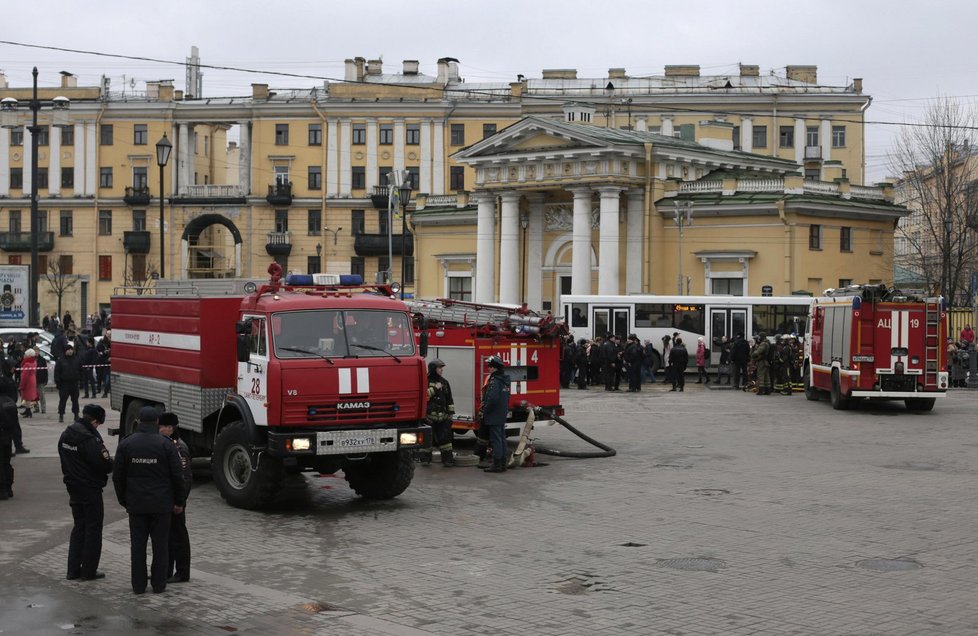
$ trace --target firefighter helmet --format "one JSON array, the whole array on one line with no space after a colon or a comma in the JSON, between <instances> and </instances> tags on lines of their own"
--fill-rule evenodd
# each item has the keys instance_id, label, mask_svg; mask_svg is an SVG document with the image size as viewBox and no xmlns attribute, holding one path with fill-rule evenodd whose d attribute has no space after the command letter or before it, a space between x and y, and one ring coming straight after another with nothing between
<instances>
[{"instance_id":1,"label":"firefighter helmet","mask_svg":"<svg viewBox=\"0 0 978 636\"><path fill-rule=\"evenodd\" d=\"M490 367L501 369L505 367L503 360L497 355L492 355L487 360L487 365Z\"/></svg>"}]
</instances>

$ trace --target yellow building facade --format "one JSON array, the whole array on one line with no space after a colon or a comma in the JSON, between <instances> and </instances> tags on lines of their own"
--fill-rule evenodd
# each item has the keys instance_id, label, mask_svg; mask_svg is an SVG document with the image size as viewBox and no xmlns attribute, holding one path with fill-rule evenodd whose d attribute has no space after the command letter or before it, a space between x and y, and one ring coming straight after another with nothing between
<instances>
[{"instance_id":1,"label":"yellow building facade","mask_svg":"<svg viewBox=\"0 0 978 636\"><path fill-rule=\"evenodd\" d=\"M674 201L691 202L695 224L683 231L683 270L690 293L710 292L721 272L747 267L743 294L769 283L779 294L852 280L892 279L892 208L881 190L860 187L864 176L863 114L870 101L859 80L841 88L820 85L814 66L788 66L783 76L761 75L756 66L742 65L734 75L704 76L695 65L669 66L660 77L630 78L623 69L610 69L606 78L579 78L573 69L544 70L539 78L518 77L515 82L467 83L459 75L458 61L444 57L429 76L411 59L389 74L379 60L348 59L345 80L313 89L283 90L256 83L248 96L229 98L187 98L168 81L150 82L143 93L116 94L106 87L80 87L65 73L59 88L43 88L41 99L69 98L69 128L55 128L49 112L41 110L39 207L44 228L41 269L50 274L53 263L78 281L61 299L63 308L85 315L106 306L115 287L144 284L163 268L166 278L261 277L272 259L294 272L329 271L361 273L368 281L385 271L419 295L529 302L538 308L554 307L573 267L574 203L573 184L511 189L507 178L495 182L488 178L494 160L498 168L524 165L519 149L485 159L508 143L506 133L528 122L551 121L565 127L561 134L540 133L535 141L561 152L571 125L643 137L609 144L627 154L631 173L566 175L589 191L595 219L588 249L594 270L585 275L583 224L577 223L578 271L589 280L576 288L597 291L602 286L598 256L609 248L611 191L617 188L619 291L675 292L678 284L678 245ZM12 263L29 263L30 132L26 131L29 89L9 87L0 76L0 97L19 100L24 120L20 128L0 128L0 259ZM403 238L400 215L388 219L387 174L407 170L413 191ZM164 171L163 248L160 252L160 173L153 146L166 133L174 151ZM737 183L768 179L765 203L741 206ZM665 150L671 138L688 145L687 159L663 156L645 163L645 144ZM42 279L38 290L42 315L55 311L58 300ZM818 226L826 248L809 250L810 226ZM491 256L476 247L487 244L490 198L494 247ZM477 293L479 261L494 281ZM830 250L848 232L851 250ZM578 214L583 218L584 194L578 194ZM827 200L800 204L805 195ZM527 229L519 225L520 212L527 213Z\"/></svg>"}]
</instances>

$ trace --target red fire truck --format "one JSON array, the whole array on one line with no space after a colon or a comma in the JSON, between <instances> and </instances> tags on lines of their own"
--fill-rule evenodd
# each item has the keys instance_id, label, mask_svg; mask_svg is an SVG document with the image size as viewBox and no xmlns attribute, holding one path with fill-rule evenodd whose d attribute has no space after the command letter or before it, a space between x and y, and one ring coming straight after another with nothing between
<instances>
[{"instance_id":1,"label":"red fire truck","mask_svg":"<svg viewBox=\"0 0 978 636\"><path fill-rule=\"evenodd\" d=\"M945 363L947 330L946 306L942 298L918 298L904 295L883 285L853 285L842 289L827 291L825 297L813 299L810 309L808 335L805 346L804 374L805 394L809 400L817 400L823 391L828 391L833 409L847 409L855 398L903 399L910 411L928 411L933 409L936 399L946 395L948 380Z\"/></svg>"},{"instance_id":2,"label":"red fire truck","mask_svg":"<svg viewBox=\"0 0 978 636\"><path fill-rule=\"evenodd\" d=\"M139 408L153 404L179 415L181 434L197 455L210 455L215 483L224 498L236 507L257 508L271 502L284 475L310 469L329 474L342 468L348 484L366 498L391 498L403 492L413 479L415 449L430 446L430 428L423 424L427 386L423 344L416 347L409 313L388 287L332 284L314 285L309 280L280 282L280 268L273 263L271 280L264 284L235 280L160 281L154 295L115 295L112 300L113 334L112 407L123 414L123 433L131 433Z\"/></svg>"},{"instance_id":3,"label":"red fire truck","mask_svg":"<svg viewBox=\"0 0 978 636\"><path fill-rule=\"evenodd\" d=\"M447 299L430 301L406 301L408 309L415 313L419 339L427 334L428 359L438 358L446 362L446 376L451 383L456 410L454 428L463 432L477 427L476 416L481 407L481 389L491 371L485 361L494 354L500 356L507 365L506 371L511 380L509 428L518 428L528 417L527 403L545 408L559 416L564 413L560 403L560 360L562 352L562 337L568 333L567 326L550 315L541 315L522 307L472 303Z\"/></svg>"}]
</instances>

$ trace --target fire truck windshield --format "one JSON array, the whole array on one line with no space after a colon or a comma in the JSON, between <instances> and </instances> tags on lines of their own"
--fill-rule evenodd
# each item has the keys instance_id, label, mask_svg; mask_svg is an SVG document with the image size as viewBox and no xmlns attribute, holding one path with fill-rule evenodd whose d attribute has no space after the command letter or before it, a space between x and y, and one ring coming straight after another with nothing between
<instances>
[{"instance_id":1,"label":"fire truck windshield","mask_svg":"<svg viewBox=\"0 0 978 636\"><path fill-rule=\"evenodd\" d=\"M406 314L388 311L354 310L341 311L329 310L311 310L273 314L271 322L275 356L281 359L346 357L409 356L415 353L413 330Z\"/></svg>"}]
</instances>

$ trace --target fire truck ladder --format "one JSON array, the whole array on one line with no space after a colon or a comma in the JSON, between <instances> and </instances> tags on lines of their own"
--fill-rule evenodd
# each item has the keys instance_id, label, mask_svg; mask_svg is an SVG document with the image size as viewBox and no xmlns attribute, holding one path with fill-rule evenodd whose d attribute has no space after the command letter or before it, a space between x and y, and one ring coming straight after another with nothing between
<instances>
[{"instance_id":1,"label":"fire truck ladder","mask_svg":"<svg viewBox=\"0 0 978 636\"><path fill-rule=\"evenodd\" d=\"M509 329L516 333L535 334L540 333L540 327L547 323L547 317L540 316L505 307L492 305L451 301L433 301L409 300L404 302L413 313L420 314L427 319L445 323L483 327L487 326L502 330Z\"/></svg>"},{"instance_id":2,"label":"fire truck ladder","mask_svg":"<svg viewBox=\"0 0 978 636\"><path fill-rule=\"evenodd\" d=\"M940 338L940 300L935 298L925 299L925 387L936 387L937 383L939 368Z\"/></svg>"}]
</instances>

